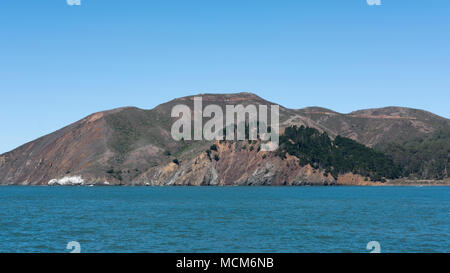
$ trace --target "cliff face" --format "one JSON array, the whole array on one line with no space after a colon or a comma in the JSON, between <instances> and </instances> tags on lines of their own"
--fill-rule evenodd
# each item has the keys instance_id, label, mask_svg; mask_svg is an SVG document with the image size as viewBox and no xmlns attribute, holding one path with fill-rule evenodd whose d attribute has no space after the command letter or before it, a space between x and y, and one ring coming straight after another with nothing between
<instances>
[{"instance_id":1,"label":"cliff face","mask_svg":"<svg viewBox=\"0 0 450 273\"><path fill-rule=\"evenodd\" d=\"M205 141L196 141L176 142L171 138L170 129L174 119L170 118L170 112L173 106L180 103L192 105L193 97L185 97L168 102L148 111L131 107L96 113L55 132L23 145L10 152L0 155L0 184L41 185L55 184L170 185L272 185L333 184L365 184L364 178L349 174L343 175L336 179L308 165L304 167L299 166L297 158L288 156L284 161L273 153L259 151L258 143L240 142L217 142L217 151L212 151L209 155L205 152L213 143ZM283 127L294 125L303 125L327 132L331 136L344 135L370 147L386 141L398 141L431 134L437 129L450 127L449 120L424 111L404 108L390 108L363 110L347 114L341 114L322 108L288 109L280 106L280 121ZM253 94L246 93L219 95L201 94L204 106L212 103L220 105L231 104L272 104ZM173 162L176 157L178 164Z\"/></svg>"},{"instance_id":2,"label":"cliff face","mask_svg":"<svg viewBox=\"0 0 450 273\"><path fill-rule=\"evenodd\" d=\"M132 183L143 185L253 185L330 185L338 183L331 175L325 176L323 172L314 169L310 166L300 167L297 158L289 156L284 160L270 152L258 151L257 146L260 144L251 144L247 141L242 142L224 143L216 142L217 151L213 151L209 154L204 152L188 161L177 164L171 162L164 166L152 169L135 179Z\"/></svg>"}]
</instances>

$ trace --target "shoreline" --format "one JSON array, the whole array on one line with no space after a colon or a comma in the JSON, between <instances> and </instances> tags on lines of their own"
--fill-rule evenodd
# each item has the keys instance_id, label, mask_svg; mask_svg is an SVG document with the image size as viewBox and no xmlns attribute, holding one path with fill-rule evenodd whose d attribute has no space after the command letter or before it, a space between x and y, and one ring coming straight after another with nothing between
<instances>
[{"instance_id":1,"label":"shoreline","mask_svg":"<svg viewBox=\"0 0 450 273\"><path fill-rule=\"evenodd\" d=\"M165 187L169 188L176 187L190 187L194 188L199 187L215 187L219 188L224 187L286 187L393 187L397 186L406 187L422 187L445 186L450 186L450 181L447 181L438 183L434 182L418 183L414 181L409 181L407 182L403 182L397 183L387 182L383 183L379 182L375 182L372 184L330 184L326 185L322 184L298 185L123 185L125 184L119 185L89 184L81 185L78 184L68 185L37 185L33 184L29 185L17 184L4 184L0 185L0 187L8 187L12 186L23 187Z\"/></svg>"}]
</instances>

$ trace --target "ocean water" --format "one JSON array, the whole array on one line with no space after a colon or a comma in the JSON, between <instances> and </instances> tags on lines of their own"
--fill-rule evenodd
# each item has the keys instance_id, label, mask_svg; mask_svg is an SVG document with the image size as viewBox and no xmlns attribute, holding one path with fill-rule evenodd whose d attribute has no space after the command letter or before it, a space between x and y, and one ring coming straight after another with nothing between
<instances>
[{"instance_id":1,"label":"ocean water","mask_svg":"<svg viewBox=\"0 0 450 273\"><path fill-rule=\"evenodd\" d=\"M0 187L0 252L70 252L66 248L69 241L76 241L81 245L81 252L370 252L366 248L369 241L378 241L382 252L450 252L450 187L19 187Z\"/></svg>"}]
</instances>

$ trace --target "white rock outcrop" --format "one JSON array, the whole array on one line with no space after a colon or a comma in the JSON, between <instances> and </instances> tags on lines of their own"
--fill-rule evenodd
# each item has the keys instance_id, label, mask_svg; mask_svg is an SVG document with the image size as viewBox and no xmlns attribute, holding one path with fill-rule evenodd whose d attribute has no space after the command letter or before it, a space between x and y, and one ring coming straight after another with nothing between
<instances>
[{"instance_id":1,"label":"white rock outcrop","mask_svg":"<svg viewBox=\"0 0 450 273\"><path fill-rule=\"evenodd\" d=\"M60 179L53 179L48 182L49 187L50 186L55 185L84 185L85 183L85 182L81 176L67 176Z\"/></svg>"}]
</instances>

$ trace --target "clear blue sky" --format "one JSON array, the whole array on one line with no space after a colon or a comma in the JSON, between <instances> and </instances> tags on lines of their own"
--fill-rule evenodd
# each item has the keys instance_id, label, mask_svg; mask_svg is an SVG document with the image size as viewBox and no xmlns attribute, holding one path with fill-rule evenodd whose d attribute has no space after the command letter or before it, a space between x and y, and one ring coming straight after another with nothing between
<instances>
[{"instance_id":1,"label":"clear blue sky","mask_svg":"<svg viewBox=\"0 0 450 273\"><path fill-rule=\"evenodd\" d=\"M68 6L65 0L3 0L0 6L0 154L84 117L92 112L130 105L148 109L176 97L207 92L221 93L249 91L287 107L296 108L318 105L344 113L359 109L394 105L426 109L445 117L450 118L450 1L446 0L382 0L382 6L368 6L365 0L312 0L308 1L222 0L207 1L187 0L176 1L82 0L81 6Z\"/></svg>"}]
</instances>

